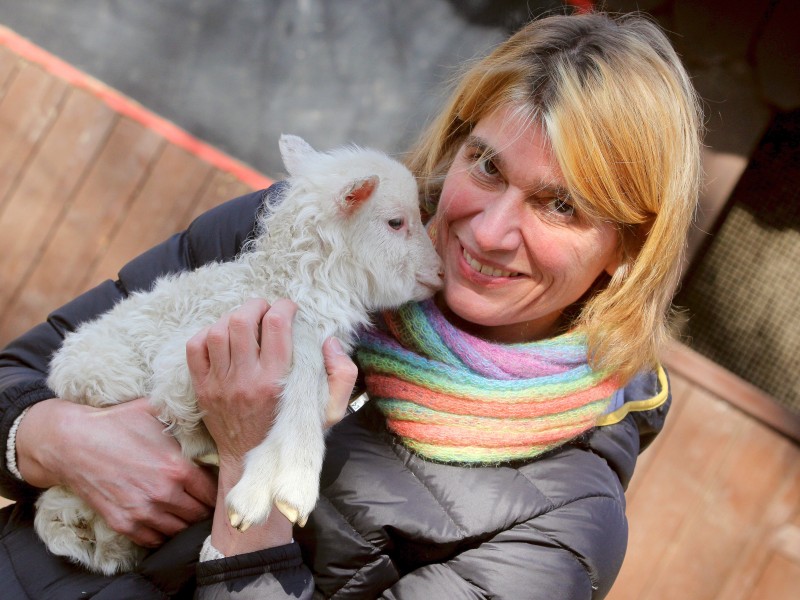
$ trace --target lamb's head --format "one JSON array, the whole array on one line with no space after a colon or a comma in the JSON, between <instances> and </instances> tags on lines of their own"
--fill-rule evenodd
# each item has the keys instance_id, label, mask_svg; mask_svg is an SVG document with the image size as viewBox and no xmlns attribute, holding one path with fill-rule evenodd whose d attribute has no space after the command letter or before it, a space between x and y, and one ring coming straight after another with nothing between
<instances>
[{"instance_id":1,"label":"lamb's head","mask_svg":"<svg viewBox=\"0 0 800 600\"><path fill-rule=\"evenodd\" d=\"M332 285L346 288L369 310L394 307L409 301L429 298L441 285L441 262L422 223L418 203L418 191L414 177L406 167L378 151L350 146L327 152L317 152L298 136L282 135L280 142L281 153L293 186L300 186L320 200L317 226L330 255L326 267Z\"/></svg>"}]
</instances>

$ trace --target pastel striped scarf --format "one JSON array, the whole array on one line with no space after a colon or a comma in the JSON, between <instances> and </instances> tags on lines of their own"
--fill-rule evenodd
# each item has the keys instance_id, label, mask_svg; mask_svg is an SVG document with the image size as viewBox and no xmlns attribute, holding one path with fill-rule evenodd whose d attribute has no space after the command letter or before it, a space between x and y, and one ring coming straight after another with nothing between
<instances>
[{"instance_id":1,"label":"pastel striped scarf","mask_svg":"<svg viewBox=\"0 0 800 600\"><path fill-rule=\"evenodd\" d=\"M594 371L587 365L587 349L583 336L571 332L548 340L529 343L504 345L487 342L458 330L445 319L432 300L405 305L396 311L383 313L383 325L362 334L357 356L365 375L367 394L385 416L390 430L400 437L405 445L424 458L446 463L492 464L532 458L565 443L593 427L610 407L611 398L618 387L612 374Z\"/></svg>"}]
</instances>

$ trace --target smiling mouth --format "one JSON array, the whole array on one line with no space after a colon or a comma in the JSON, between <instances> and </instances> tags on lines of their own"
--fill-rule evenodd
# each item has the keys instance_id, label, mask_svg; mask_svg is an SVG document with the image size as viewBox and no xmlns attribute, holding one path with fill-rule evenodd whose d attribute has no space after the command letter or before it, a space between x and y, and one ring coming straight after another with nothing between
<instances>
[{"instance_id":1,"label":"smiling mouth","mask_svg":"<svg viewBox=\"0 0 800 600\"><path fill-rule=\"evenodd\" d=\"M462 248L462 255L469 266L474 270L484 275L495 277L515 277L520 275L520 273L506 271L486 265L484 265L472 257L467 251L468 250Z\"/></svg>"}]
</instances>

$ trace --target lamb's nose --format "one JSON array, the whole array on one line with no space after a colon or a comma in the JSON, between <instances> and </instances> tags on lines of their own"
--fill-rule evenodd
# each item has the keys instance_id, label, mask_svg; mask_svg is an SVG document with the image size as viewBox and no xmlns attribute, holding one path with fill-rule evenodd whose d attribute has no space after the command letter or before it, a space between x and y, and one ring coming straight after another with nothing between
<instances>
[{"instance_id":1,"label":"lamb's nose","mask_svg":"<svg viewBox=\"0 0 800 600\"><path fill-rule=\"evenodd\" d=\"M443 277L444 273L441 270L435 273L430 273L423 276L418 280L421 284L435 291L440 289L443 285Z\"/></svg>"}]
</instances>

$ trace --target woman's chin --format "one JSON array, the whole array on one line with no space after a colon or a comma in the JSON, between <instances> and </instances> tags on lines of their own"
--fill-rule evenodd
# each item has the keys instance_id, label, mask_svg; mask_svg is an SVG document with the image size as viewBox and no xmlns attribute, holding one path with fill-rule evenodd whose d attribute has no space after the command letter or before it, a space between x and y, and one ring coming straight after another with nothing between
<instances>
[{"instance_id":1,"label":"woman's chin","mask_svg":"<svg viewBox=\"0 0 800 600\"><path fill-rule=\"evenodd\" d=\"M450 322L457 327L467 332L483 336L495 327L502 327L506 325L501 317L502 309L494 303L488 301L471 290L447 288L437 295L436 300L440 309Z\"/></svg>"},{"instance_id":2,"label":"woman's chin","mask_svg":"<svg viewBox=\"0 0 800 600\"><path fill-rule=\"evenodd\" d=\"M521 343L545 338L555 332L560 316L559 311L536 318L519 320L512 319L509 313L507 299L503 302L487 299L474 291L456 286L450 287L446 285L444 290L438 293L436 297L437 306L454 326L468 333L484 339L501 343Z\"/></svg>"}]
</instances>

